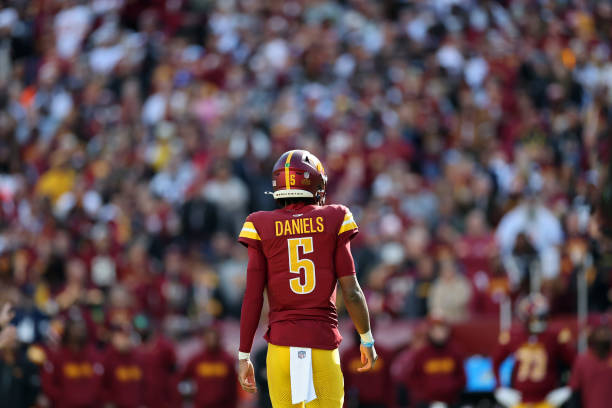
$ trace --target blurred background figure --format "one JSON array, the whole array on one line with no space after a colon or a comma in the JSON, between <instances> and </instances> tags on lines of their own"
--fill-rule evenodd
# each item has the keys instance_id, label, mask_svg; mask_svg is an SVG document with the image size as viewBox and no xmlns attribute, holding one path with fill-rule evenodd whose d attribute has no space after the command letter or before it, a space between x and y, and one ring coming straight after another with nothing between
<instances>
[{"instance_id":1,"label":"blurred background figure","mask_svg":"<svg viewBox=\"0 0 612 408\"><path fill-rule=\"evenodd\" d=\"M8 407L23 408L28 408L34 406L38 399L40 391L40 377L38 364L42 363L44 352L35 346L28 347L17 340L16 336L11 336L10 340L5 340L3 347L0 347L0 401Z\"/></svg>"},{"instance_id":2,"label":"blurred background figure","mask_svg":"<svg viewBox=\"0 0 612 408\"><path fill-rule=\"evenodd\" d=\"M255 373L255 380L258 388L257 403L259 408L272 408L269 392L267 374L267 344L256 352L253 359L254 367L258 367Z\"/></svg>"},{"instance_id":3,"label":"blurred background figure","mask_svg":"<svg viewBox=\"0 0 612 408\"><path fill-rule=\"evenodd\" d=\"M128 324L122 325L116 324L111 326L110 343L104 355L103 399L105 408L138 408L145 405L145 391L146 382L142 354L138 352L135 342L133 328Z\"/></svg>"},{"instance_id":4,"label":"blurred background figure","mask_svg":"<svg viewBox=\"0 0 612 408\"><path fill-rule=\"evenodd\" d=\"M448 323L441 315L436 315L429 318L429 325L427 329L427 341L414 352L407 375L406 381L410 390L411 400L415 407L426 407L435 402L441 402L450 407L459 406L461 395L466 383L466 377L464 369L464 356L452 339L451 328Z\"/></svg>"},{"instance_id":5,"label":"blurred background figure","mask_svg":"<svg viewBox=\"0 0 612 408\"><path fill-rule=\"evenodd\" d=\"M373 370L362 373L356 370L363 366L360 358L361 354L359 348L361 340L356 330L351 346L343 351L341 355L341 364L344 377L345 397L345 408L391 408L395 406L396 394L391 376L391 366L392 356L384 347L378 346L376 350L378 354L378 359Z\"/></svg>"},{"instance_id":6,"label":"blurred background figure","mask_svg":"<svg viewBox=\"0 0 612 408\"><path fill-rule=\"evenodd\" d=\"M499 243L503 261L509 274L510 281L516 288L524 282L527 291L540 290L542 280L549 282L558 276L560 271L560 256L559 247L563 241L563 232L560 221L553 213L540 202L534 192L522 203L502 217L496 232L496 236ZM539 282L534 285L533 280L537 280ZM533 277L532 274L539 274Z\"/></svg>"},{"instance_id":7,"label":"blurred background figure","mask_svg":"<svg viewBox=\"0 0 612 408\"><path fill-rule=\"evenodd\" d=\"M525 297L519 302L517 312L521 321L522 325L514 330L501 332L498 346L493 358L494 370L498 380L498 384L501 388L499 377L501 364L508 356L512 356L515 361L511 374L510 387L521 393L521 402L528 404L537 404L545 402L550 392L561 386L562 373L572 364L575 354L571 332L566 328L559 331L548 327L549 302L542 294L532 294Z\"/></svg>"},{"instance_id":8,"label":"blurred background figure","mask_svg":"<svg viewBox=\"0 0 612 408\"><path fill-rule=\"evenodd\" d=\"M17 337L17 332L16 327L10 324L14 316L10 303L4 303L0 309L0 350L6 347L9 348L13 348L15 341Z\"/></svg>"},{"instance_id":9,"label":"blurred background figure","mask_svg":"<svg viewBox=\"0 0 612 408\"><path fill-rule=\"evenodd\" d=\"M139 358L142 363L144 380L144 405L150 408L167 408L176 407L180 402L180 397L178 393L177 373L177 359L173 343L162 334L162 330L154 328L150 319L146 315L140 314L135 316L133 324L141 342L138 348Z\"/></svg>"},{"instance_id":10,"label":"blurred background figure","mask_svg":"<svg viewBox=\"0 0 612 408\"><path fill-rule=\"evenodd\" d=\"M450 322L458 322L465 321L469 316L469 309L472 292L472 288L468 280L457 270L457 266L454 259L443 259L438 262L439 268L439 276L433 283L429 293L428 305L430 311L436 311L444 316Z\"/></svg>"},{"instance_id":11,"label":"blurred background figure","mask_svg":"<svg viewBox=\"0 0 612 408\"><path fill-rule=\"evenodd\" d=\"M281 151L307 148L325 163L329 179L327 203L347 203L362 231L352 244L358 274L371 310L382 326L392 352L413 341L411 328L439 307L459 330L481 324L482 336L462 338L470 352L493 357L498 329L496 319L529 293L543 293L549 301L550 330L575 326L578 300L587 292L588 313L598 318L612 311L612 67L612 6L606 1L514 1L290 0L283 1L5 0L0 7L0 304L10 300L16 315L0 333L0 343L41 346L47 356L46 368L68 361L95 361L88 351L70 352L62 340L69 321L81 320L87 328L87 348L106 354L112 324L132 324L139 313L148 316L152 333L141 349L146 356L164 354L145 371L159 373L144 384L160 383L171 374L171 352L160 336L173 343L180 373L197 327L218 319L228 329L221 348L232 348L244 287L244 251L235 240L236 229L249 212L274 208L268 172ZM48 386L49 371L41 370L43 397L57 404L86 404L95 381L87 376L65 377L62 370L53 370L54 385ZM77 396L63 392L76 386Z\"/></svg>"},{"instance_id":12,"label":"blurred background figure","mask_svg":"<svg viewBox=\"0 0 612 408\"><path fill-rule=\"evenodd\" d=\"M101 356L88 340L87 326L82 319L66 320L60 344L56 349L50 349L47 353L47 358L43 365L42 378L42 389L50 401L53 407L74 408L97 407L101 405L103 390L102 380L104 373L104 368Z\"/></svg>"},{"instance_id":13,"label":"blurred background figure","mask_svg":"<svg viewBox=\"0 0 612 408\"><path fill-rule=\"evenodd\" d=\"M195 408L236 408L238 403L238 390L236 366L236 360L221 348L222 339L219 327L212 325L203 330L202 341L203 350L190 359L181 374L181 380L193 382L193 401Z\"/></svg>"},{"instance_id":14,"label":"blurred background figure","mask_svg":"<svg viewBox=\"0 0 612 408\"><path fill-rule=\"evenodd\" d=\"M569 405L572 408L602 408L608 405L612 398L612 331L608 323L597 325L592 331L589 336L589 348L587 352L578 356L574 362L570 379L569 384L574 393L572 401Z\"/></svg>"}]
</instances>

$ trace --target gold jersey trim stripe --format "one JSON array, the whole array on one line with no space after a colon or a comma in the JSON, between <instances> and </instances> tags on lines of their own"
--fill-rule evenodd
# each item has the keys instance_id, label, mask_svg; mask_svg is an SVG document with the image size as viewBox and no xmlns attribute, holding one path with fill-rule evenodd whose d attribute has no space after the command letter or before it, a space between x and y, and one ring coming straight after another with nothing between
<instances>
[{"instance_id":1,"label":"gold jersey trim stripe","mask_svg":"<svg viewBox=\"0 0 612 408\"><path fill-rule=\"evenodd\" d=\"M348 231L359 228L358 227L357 224L353 221L351 219L351 221L343 223L338 233L338 235L340 235L345 232Z\"/></svg>"},{"instance_id":2,"label":"gold jersey trim stripe","mask_svg":"<svg viewBox=\"0 0 612 408\"><path fill-rule=\"evenodd\" d=\"M241 231L239 235L239 237L250 238L250 239L261 240L261 239L257 232L253 223L249 221L245 222Z\"/></svg>"}]
</instances>

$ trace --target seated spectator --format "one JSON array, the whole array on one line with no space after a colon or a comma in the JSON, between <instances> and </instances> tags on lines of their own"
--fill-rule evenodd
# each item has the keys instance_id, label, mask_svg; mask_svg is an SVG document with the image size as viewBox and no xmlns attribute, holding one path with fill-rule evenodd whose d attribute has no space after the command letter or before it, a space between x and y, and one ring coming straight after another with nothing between
<instances>
[{"instance_id":1,"label":"seated spectator","mask_svg":"<svg viewBox=\"0 0 612 408\"><path fill-rule=\"evenodd\" d=\"M236 364L235 359L222 349L219 329L213 326L205 329L203 336L204 349L190 360L183 371L180 378L184 380L194 381L195 385L194 406L198 408L236 408L238 400L237 382Z\"/></svg>"},{"instance_id":2,"label":"seated spectator","mask_svg":"<svg viewBox=\"0 0 612 408\"><path fill-rule=\"evenodd\" d=\"M434 282L429 294L429 312L435 311L441 314L450 322L459 322L467 319L469 311L469 304L472 294L472 289L470 283L464 276L460 274L453 259L446 258L439 261L439 276Z\"/></svg>"},{"instance_id":3,"label":"seated spectator","mask_svg":"<svg viewBox=\"0 0 612 408\"><path fill-rule=\"evenodd\" d=\"M442 402L451 407L458 406L459 400L466 383L462 354L452 342L451 328L443 318L437 316L430 318L427 334L427 341L422 347L415 351L408 371L406 380L410 395L415 407L424 408L435 402Z\"/></svg>"}]
</instances>

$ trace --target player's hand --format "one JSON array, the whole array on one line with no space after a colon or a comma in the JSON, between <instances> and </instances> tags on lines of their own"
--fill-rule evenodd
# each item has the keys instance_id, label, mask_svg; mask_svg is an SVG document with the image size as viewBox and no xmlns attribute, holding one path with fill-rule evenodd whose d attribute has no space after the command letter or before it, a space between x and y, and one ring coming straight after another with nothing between
<instances>
[{"instance_id":1,"label":"player's hand","mask_svg":"<svg viewBox=\"0 0 612 408\"><path fill-rule=\"evenodd\" d=\"M367 372L373 368L378 357L374 346L370 347L367 347L362 344L360 346L362 367L357 369L358 372Z\"/></svg>"},{"instance_id":2,"label":"player's hand","mask_svg":"<svg viewBox=\"0 0 612 408\"><path fill-rule=\"evenodd\" d=\"M0 330L0 350L4 348L13 345L17 338L17 330L14 326L10 325Z\"/></svg>"},{"instance_id":3,"label":"player's hand","mask_svg":"<svg viewBox=\"0 0 612 408\"><path fill-rule=\"evenodd\" d=\"M14 316L14 312L12 309L11 304L7 302L2 307L0 311L0 328L2 328L10 323Z\"/></svg>"},{"instance_id":4,"label":"player's hand","mask_svg":"<svg viewBox=\"0 0 612 408\"><path fill-rule=\"evenodd\" d=\"M257 390L254 374L254 369L253 365L249 359L243 359L239 361L238 379L243 390L249 393L255 393Z\"/></svg>"}]
</instances>

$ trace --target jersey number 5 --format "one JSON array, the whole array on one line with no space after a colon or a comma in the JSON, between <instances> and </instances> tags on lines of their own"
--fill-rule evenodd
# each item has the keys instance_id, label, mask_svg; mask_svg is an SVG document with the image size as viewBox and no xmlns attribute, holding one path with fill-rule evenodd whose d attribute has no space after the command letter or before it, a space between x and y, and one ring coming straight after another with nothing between
<instances>
[{"instance_id":1,"label":"jersey number 5","mask_svg":"<svg viewBox=\"0 0 612 408\"><path fill-rule=\"evenodd\" d=\"M314 289L316 284L315 269L315 265L311 259L299 259L299 248L302 247L304 254L311 253L313 252L313 237L303 237L301 238L292 238L287 240L288 244L290 273L298 274L298 276L289 280L291 290L297 294L306 294L311 293ZM304 273L304 282L302 285L301 281L300 274L303 269Z\"/></svg>"}]
</instances>

